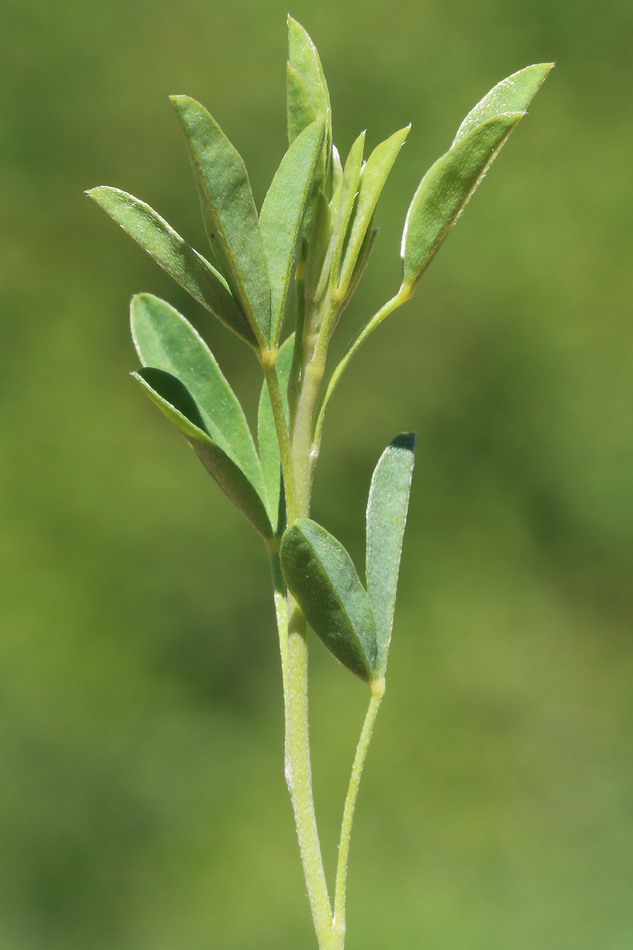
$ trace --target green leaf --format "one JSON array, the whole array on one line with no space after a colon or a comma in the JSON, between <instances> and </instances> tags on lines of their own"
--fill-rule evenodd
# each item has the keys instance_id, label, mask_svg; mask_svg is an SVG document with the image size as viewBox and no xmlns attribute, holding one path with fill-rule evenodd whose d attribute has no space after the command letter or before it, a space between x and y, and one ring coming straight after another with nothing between
<instances>
[{"instance_id":1,"label":"green leaf","mask_svg":"<svg viewBox=\"0 0 633 950\"><path fill-rule=\"evenodd\" d=\"M147 204L121 190L107 186L100 186L85 192L117 223L182 287L198 302L211 312L226 326L251 345L255 344L256 340L247 320L221 274L201 255L186 243L176 231Z\"/></svg>"},{"instance_id":2,"label":"green leaf","mask_svg":"<svg viewBox=\"0 0 633 950\"><path fill-rule=\"evenodd\" d=\"M298 70L288 62L286 76L288 140L290 144L300 135L303 130L316 121L323 120L323 116L318 116L306 85Z\"/></svg>"},{"instance_id":3,"label":"green leaf","mask_svg":"<svg viewBox=\"0 0 633 950\"><path fill-rule=\"evenodd\" d=\"M366 132L364 130L353 143L344 167L338 211L338 217L336 225L336 241L332 266L335 279L338 280L338 272L343 249L356 203L363 166L363 156Z\"/></svg>"},{"instance_id":4,"label":"green leaf","mask_svg":"<svg viewBox=\"0 0 633 950\"><path fill-rule=\"evenodd\" d=\"M377 656L376 667L380 675L384 675L392 630L403 538L406 521L414 463L415 437L414 433L402 433L393 439L378 461L372 477L366 516L367 533L366 560L367 589L375 620L377 636Z\"/></svg>"},{"instance_id":5,"label":"green leaf","mask_svg":"<svg viewBox=\"0 0 633 950\"><path fill-rule=\"evenodd\" d=\"M131 299L131 326L133 341L143 366L160 369L176 377L181 381L195 401L203 421L203 427L213 440L242 470L250 482L262 493L263 483L261 468L251 433L240 403L220 369L213 355L201 337L182 315L166 302L150 294L139 294Z\"/></svg>"},{"instance_id":6,"label":"green leaf","mask_svg":"<svg viewBox=\"0 0 633 950\"><path fill-rule=\"evenodd\" d=\"M428 170L414 196L407 215L402 242L403 284L412 289L434 256L460 215L511 132L523 116L523 112L496 116L479 126L458 142Z\"/></svg>"},{"instance_id":7,"label":"green leaf","mask_svg":"<svg viewBox=\"0 0 633 950\"><path fill-rule=\"evenodd\" d=\"M299 519L286 529L281 544L281 564L288 588L303 612L310 626L338 660L362 679L369 682L375 678L376 664L376 628L368 596L361 583L350 556L342 545L322 527L310 519Z\"/></svg>"},{"instance_id":8,"label":"green leaf","mask_svg":"<svg viewBox=\"0 0 633 950\"><path fill-rule=\"evenodd\" d=\"M217 261L261 345L267 344L270 338L270 287L266 258L256 210L249 180L242 158L204 107L188 96L172 96L172 101L185 135L203 206L205 222L209 231L209 238Z\"/></svg>"},{"instance_id":9,"label":"green leaf","mask_svg":"<svg viewBox=\"0 0 633 950\"><path fill-rule=\"evenodd\" d=\"M260 495L233 460L220 448L202 428L203 420L194 399L180 380L165 371L154 368L145 368L132 374L148 396L187 440L207 470L214 478L228 497L247 518L259 533L268 539L273 533L267 512Z\"/></svg>"},{"instance_id":10,"label":"green leaf","mask_svg":"<svg viewBox=\"0 0 633 950\"><path fill-rule=\"evenodd\" d=\"M364 130L352 145L345 164L339 194L335 196L336 218L332 231L330 244L325 265L315 295L316 300L323 296L329 279L335 286L338 282L341 258L343 251L358 193L362 167L365 138L366 134Z\"/></svg>"},{"instance_id":11,"label":"green leaf","mask_svg":"<svg viewBox=\"0 0 633 950\"><path fill-rule=\"evenodd\" d=\"M328 149L331 141L331 107L328 89L320 59L315 46L305 29L294 19L288 15L289 74L288 93L288 134L290 143L300 134L302 130L316 120L321 120L326 128L326 137Z\"/></svg>"},{"instance_id":12,"label":"green leaf","mask_svg":"<svg viewBox=\"0 0 633 950\"><path fill-rule=\"evenodd\" d=\"M308 200L311 194L316 167L321 151L324 132L322 123L316 121L306 128L292 143L282 161L265 198L260 215L260 226L267 258L271 289L271 343L276 346L280 335L291 274Z\"/></svg>"},{"instance_id":13,"label":"green leaf","mask_svg":"<svg viewBox=\"0 0 633 950\"><path fill-rule=\"evenodd\" d=\"M363 168L360 183L360 187L349 238L347 244L339 282L339 290L346 291L350 282L377 204L387 179L399 152L403 145L411 128L410 125L398 131L374 149Z\"/></svg>"},{"instance_id":14,"label":"green leaf","mask_svg":"<svg viewBox=\"0 0 633 950\"><path fill-rule=\"evenodd\" d=\"M373 250L377 236L380 228L370 227L366 234L353 272L351 281L345 294L345 307L355 292L361 280L367 266Z\"/></svg>"},{"instance_id":15,"label":"green leaf","mask_svg":"<svg viewBox=\"0 0 633 950\"><path fill-rule=\"evenodd\" d=\"M331 227L331 216L330 207L323 191L319 190L316 196L311 235L305 252L304 273L304 298L307 304L314 304L320 297L322 292L321 288L330 247Z\"/></svg>"},{"instance_id":16,"label":"green leaf","mask_svg":"<svg viewBox=\"0 0 633 950\"><path fill-rule=\"evenodd\" d=\"M465 118L458 130L450 150L429 169L416 192L408 212L403 235L401 252L404 266L403 286L412 289L432 259L463 210L512 130L524 115L529 104L547 76L553 64L538 64L526 68L505 79L494 87Z\"/></svg>"},{"instance_id":17,"label":"green leaf","mask_svg":"<svg viewBox=\"0 0 633 950\"><path fill-rule=\"evenodd\" d=\"M258 411L258 443L265 488L273 523L276 527L276 534L283 529L283 514L281 507L283 501L281 489L281 470L279 446L271 401L267 384L264 382L260 396ZM289 416L287 399L289 379L292 365L294 346L294 333L281 346L278 355L276 365L280 389L285 401L287 423Z\"/></svg>"},{"instance_id":18,"label":"green leaf","mask_svg":"<svg viewBox=\"0 0 633 950\"><path fill-rule=\"evenodd\" d=\"M462 139L475 128L493 117L505 113L525 112L534 96L546 78L553 67L552 63L529 66L504 79L490 90L486 95L463 120L458 130L453 144Z\"/></svg>"}]
</instances>

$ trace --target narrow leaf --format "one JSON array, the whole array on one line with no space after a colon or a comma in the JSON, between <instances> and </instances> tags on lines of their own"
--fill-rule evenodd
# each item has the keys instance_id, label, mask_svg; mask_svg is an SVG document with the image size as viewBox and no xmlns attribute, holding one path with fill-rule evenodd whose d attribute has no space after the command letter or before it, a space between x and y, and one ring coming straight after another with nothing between
<instances>
[{"instance_id":1,"label":"narrow leaf","mask_svg":"<svg viewBox=\"0 0 633 950\"><path fill-rule=\"evenodd\" d=\"M271 291L271 329L270 338L273 345L277 344L281 330L289 284L297 246L309 197L312 189L317 162L321 151L324 132L322 123L316 122L309 126L295 139L284 157L265 198L260 215L260 227L268 263Z\"/></svg>"},{"instance_id":2,"label":"narrow leaf","mask_svg":"<svg viewBox=\"0 0 633 950\"><path fill-rule=\"evenodd\" d=\"M289 15L288 23L289 65L292 70L291 83L297 76L301 84L294 82L298 90L292 93L289 85L288 110L288 126L289 142L293 141L307 125L311 124L316 119L322 121L326 127L326 135L329 145L331 122L331 109L328 89L320 59L315 46L305 29Z\"/></svg>"},{"instance_id":3,"label":"narrow leaf","mask_svg":"<svg viewBox=\"0 0 633 950\"><path fill-rule=\"evenodd\" d=\"M87 191L88 195L101 207L182 287L198 302L211 312L224 324L252 346L255 342L255 337L245 317L222 275L201 255L186 243L176 231L147 204L121 190L107 186L100 186Z\"/></svg>"},{"instance_id":4,"label":"narrow leaf","mask_svg":"<svg viewBox=\"0 0 633 950\"><path fill-rule=\"evenodd\" d=\"M356 208L354 212L353 221L339 280L339 289L346 290L352 278L353 272L380 196L398 154L406 139L411 127L410 125L393 135L374 149L363 168Z\"/></svg>"},{"instance_id":5,"label":"narrow leaf","mask_svg":"<svg viewBox=\"0 0 633 950\"><path fill-rule=\"evenodd\" d=\"M368 596L361 583L350 556L342 545L327 531L310 519L299 519L286 529L281 544L281 564L288 588L296 600L313 630L338 660L362 679L369 682L376 676L376 632L374 619Z\"/></svg>"},{"instance_id":6,"label":"narrow leaf","mask_svg":"<svg viewBox=\"0 0 633 950\"><path fill-rule=\"evenodd\" d=\"M188 96L172 96L172 101L185 135L203 206L211 244L216 258L260 343L267 343L270 338L270 287L266 259L256 210L248 177L242 158L204 107Z\"/></svg>"},{"instance_id":7,"label":"narrow leaf","mask_svg":"<svg viewBox=\"0 0 633 950\"><path fill-rule=\"evenodd\" d=\"M456 221L512 130L523 116L529 104L548 74L553 64L538 64L521 70L496 85L465 118L458 130L451 149L434 164L424 177L413 199L406 219L401 251L404 267L404 287L412 288L432 259L452 226Z\"/></svg>"},{"instance_id":8,"label":"narrow leaf","mask_svg":"<svg viewBox=\"0 0 633 950\"><path fill-rule=\"evenodd\" d=\"M203 427L213 440L242 470L250 482L261 491L263 483L260 465L251 433L240 403L220 369L212 353L198 333L181 314L164 301L150 294L140 294L131 299L131 328L134 345L142 364L170 373L181 381L195 401L203 421Z\"/></svg>"},{"instance_id":9,"label":"narrow leaf","mask_svg":"<svg viewBox=\"0 0 633 950\"><path fill-rule=\"evenodd\" d=\"M509 135L525 113L520 112L494 117L476 128L457 143L428 170L414 196L407 215L402 241L403 283L412 288L425 270L460 215Z\"/></svg>"},{"instance_id":10,"label":"narrow leaf","mask_svg":"<svg viewBox=\"0 0 633 950\"><path fill-rule=\"evenodd\" d=\"M322 189L318 189L315 201L310 237L305 248L304 273L303 281L304 285L304 299L308 305L314 304L321 297L324 286L324 277L327 273L327 261L331 252L331 246L330 242L332 227L331 223L332 217L329 204Z\"/></svg>"},{"instance_id":11,"label":"narrow leaf","mask_svg":"<svg viewBox=\"0 0 633 950\"><path fill-rule=\"evenodd\" d=\"M463 138L475 128L493 117L505 113L525 112L533 98L553 67L552 63L529 66L504 79L490 90L466 117L461 124L455 137L454 144Z\"/></svg>"},{"instance_id":12,"label":"narrow leaf","mask_svg":"<svg viewBox=\"0 0 633 950\"><path fill-rule=\"evenodd\" d=\"M345 306L347 304L355 292L360 282L371 257L377 236L380 228L370 227L365 236L351 280L345 296Z\"/></svg>"},{"instance_id":13,"label":"narrow leaf","mask_svg":"<svg viewBox=\"0 0 633 950\"><path fill-rule=\"evenodd\" d=\"M377 636L377 658L376 667L380 675L384 675L392 630L403 538L409 502L411 482L414 464L415 438L414 433L402 433L393 440L381 456L373 473L369 495L366 517L367 534L366 557L367 590L375 619Z\"/></svg>"},{"instance_id":14,"label":"narrow leaf","mask_svg":"<svg viewBox=\"0 0 633 950\"><path fill-rule=\"evenodd\" d=\"M233 461L210 437L201 427L203 421L195 401L180 380L168 373L154 368L146 368L132 374L150 398L188 441L207 470L214 478L228 497L264 537L271 537L273 532L266 509L259 494L240 469Z\"/></svg>"},{"instance_id":15,"label":"narrow leaf","mask_svg":"<svg viewBox=\"0 0 633 950\"><path fill-rule=\"evenodd\" d=\"M358 193L363 163L363 155L366 132L364 130L357 138L351 148L345 163L339 196L335 196L336 218L332 231L331 240L326 262L316 293L316 299L320 299L326 288L329 278L335 286L338 282L341 258L343 251Z\"/></svg>"},{"instance_id":16,"label":"narrow leaf","mask_svg":"<svg viewBox=\"0 0 633 950\"><path fill-rule=\"evenodd\" d=\"M267 384L264 382L260 396L258 411L258 443L266 495L269 501L269 509L271 513L271 518L277 534L283 529L283 521L281 507L281 475L280 452L272 406ZM293 333L281 346L278 355L276 366L281 393L286 403L286 418L289 423L289 415L287 399L289 378L292 364L295 338Z\"/></svg>"}]
</instances>

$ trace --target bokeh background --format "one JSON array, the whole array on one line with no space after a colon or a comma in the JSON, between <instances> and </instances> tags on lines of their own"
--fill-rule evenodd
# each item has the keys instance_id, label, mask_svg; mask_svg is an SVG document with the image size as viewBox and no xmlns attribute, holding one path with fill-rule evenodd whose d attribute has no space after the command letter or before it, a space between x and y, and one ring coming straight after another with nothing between
<instances>
[{"instance_id":1,"label":"bokeh background","mask_svg":"<svg viewBox=\"0 0 633 950\"><path fill-rule=\"evenodd\" d=\"M409 305L372 337L349 370L329 415L314 514L361 557L364 506L372 465L397 430L417 429L419 450L388 688L361 795L351 859L349 950L628 950L633 944L633 594L631 188L633 8L627 0L529 0L522 4L459 0L297 0L292 10L318 44L332 91L336 139L343 152L364 126L372 145L412 119L414 128L382 200L382 229L372 265L341 329L341 341L397 287L399 235L407 204L424 170L447 147L464 113L498 79L531 62L555 59L556 69ZM166 95L185 92L205 102L244 154L260 201L284 148L285 6L276 0L108 0L4 0L0 148L3 218L0 512L0 946L5 950L305 950L314 947L282 773L280 681L264 551L249 526L233 511L186 447L125 375L136 366L126 324L130 294L148 290L169 299L202 328L252 416L259 384L253 357L166 278L81 192L95 184L115 184L147 200L203 250L204 240L186 154ZM317 803L331 870L343 791L365 700L365 689L314 644L312 701Z\"/></svg>"}]
</instances>

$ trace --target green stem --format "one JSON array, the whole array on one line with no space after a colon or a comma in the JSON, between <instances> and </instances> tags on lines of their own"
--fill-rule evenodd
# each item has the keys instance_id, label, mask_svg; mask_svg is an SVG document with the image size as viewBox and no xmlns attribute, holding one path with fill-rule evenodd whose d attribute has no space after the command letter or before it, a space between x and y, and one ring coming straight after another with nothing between
<instances>
[{"instance_id":1,"label":"green stem","mask_svg":"<svg viewBox=\"0 0 633 950\"><path fill-rule=\"evenodd\" d=\"M345 938L346 922L346 890L348 863L352 826L360 782L377 715L384 692L384 680L380 679L371 684L372 693L357 747L345 802L339 844L335 891L333 927L338 939L337 948L343 950Z\"/></svg>"},{"instance_id":2,"label":"green stem","mask_svg":"<svg viewBox=\"0 0 633 950\"><path fill-rule=\"evenodd\" d=\"M288 685L288 615L287 590L281 567L278 549L278 543L272 542L268 547L270 558L273 587L273 595L279 640L281 662L283 693L285 703Z\"/></svg>"},{"instance_id":3,"label":"green stem","mask_svg":"<svg viewBox=\"0 0 633 950\"><path fill-rule=\"evenodd\" d=\"M319 839L313 799L308 717L308 651L306 621L299 609L293 604L291 611L288 632L288 669L285 711L286 730L285 751L285 775L292 803L302 863L315 930L320 950L338 950L332 928L332 914Z\"/></svg>"},{"instance_id":4,"label":"green stem","mask_svg":"<svg viewBox=\"0 0 633 950\"><path fill-rule=\"evenodd\" d=\"M272 565L275 602L281 654L285 718L285 774L293 809L302 864L314 926L320 950L344 950L347 870L354 812L362 773L384 687L382 678L372 684L372 696L356 751L344 808L339 847L333 914L328 890L319 838L313 797L308 708L308 648L306 620L298 606L289 595L284 603L285 586L275 543L269 546ZM290 432L275 366L263 363L269 389L279 444L286 494L287 522L309 515L313 470L319 451L323 409L343 370L366 335L410 295L402 290L379 311L352 344L334 372L324 396L322 390L327 348L340 303L335 297L327 298L321 308L303 316L303 331L292 372L291 427ZM320 411L315 423L320 398Z\"/></svg>"},{"instance_id":5,"label":"green stem","mask_svg":"<svg viewBox=\"0 0 633 950\"><path fill-rule=\"evenodd\" d=\"M289 596L284 600L286 589L275 544L269 546L273 576L275 604L280 644L284 698L285 728L285 774L293 810L302 864L314 926L320 950L338 950L332 928L332 913L319 839L313 798L308 709L308 650L306 621L301 611ZM284 407L274 366L265 369L280 447L286 495L288 521L293 520L304 510L309 511L310 482L306 467L296 463L300 460L293 455ZM302 490L299 498L296 489L300 486Z\"/></svg>"}]
</instances>

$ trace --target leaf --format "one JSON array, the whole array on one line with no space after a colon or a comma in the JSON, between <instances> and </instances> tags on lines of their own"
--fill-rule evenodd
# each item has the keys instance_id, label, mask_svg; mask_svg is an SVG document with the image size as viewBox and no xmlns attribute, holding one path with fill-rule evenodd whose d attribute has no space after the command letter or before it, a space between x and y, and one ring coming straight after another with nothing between
<instances>
[{"instance_id":1,"label":"leaf","mask_svg":"<svg viewBox=\"0 0 633 950\"><path fill-rule=\"evenodd\" d=\"M317 162L320 156L324 132L322 123L316 121L306 128L293 142L286 153L267 193L260 215L260 227L267 258L271 290L271 329L270 338L273 345L277 344L281 330L291 274L308 200L311 194Z\"/></svg>"},{"instance_id":2,"label":"leaf","mask_svg":"<svg viewBox=\"0 0 633 950\"><path fill-rule=\"evenodd\" d=\"M287 112L288 140L290 144L300 135L303 130L316 121L324 118L318 116L310 96L308 89L301 75L294 66L288 62L286 76Z\"/></svg>"},{"instance_id":3,"label":"leaf","mask_svg":"<svg viewBox=\"0 0 633 950\"><path fill-rule=\"evenodd\" d=\"M162 370L178 378L194 399L203 421L202 427L212 439L242 470L250 482L262 493L263 483L261 468L251 433L240 403L220 369L213 355L199 334L178 311L159 298L149 294L139 294L131 299L131 330L134 344L142 365Z\"/></svg>"},{"instance_id":4,"label":"leaf","mask_svg":"<svg viewBox=\"0 0 633 950\"><path fill-rule=\"evenodd\" d=\"M321 298L324 276L327 272L327 260L330 252L331 224L331 213L329 204L323 192L320 188L316 196L310 236L304 251L305 256L303 268L303 294L306 305L310 306Z\"/></svg>"},{"instance_id":5,"label":"leaf","mask_svg":"<svg viewBox=\"0 0 633 950\"><path fill-rule=\"evenodd\" d=\"M464 208L512 130L524 115L529 104L548 74L553 64L538 64L526 68L505 79L494 87L465 118L458 130L450 150L429 169L416 192L408 212L403 235L401 252L404 266L404 285L412 290Z\"/></svg>"},{"instance_id":6,"label":"leaf","mask_svg":"<svg viewBox=\"0 0 633 950\"><path fill-rule=\"evenodd\" d=\"M303 27L288 15L289 74L288 95L288 130L289 142L294 141L304 128L316 120L321 120L326 126L326 144L329 149L331 137L331 109L329 93L319 55L313 42Z\"/></svg>"},{"instance_id":7,"label":"leaf","mask_svg":"<svg viewBox=\"0 0 633 950\"><path fill-rule=\"evenodd\" d=\"M370 227L365 236L351 280L345 296L345 307L355 292L361 280L367 266L373 250L377 236L379 232L379 228Z\"/></svg>"},{"instance_id":8,"label":"leaf","mask_svg":"<svg viewBox=\"0 0 633 950\"><path fill-rule=\"evenodd\" d=\"M182 287L198 302L211 312L226 326L251 345L255 344L255 337L245 317L222 275L201 255L186 243L176 231L147 204L121 190L107 186L100 186L85 192L117 223Z\"/></svg>"},{"instance_id":9,"label":"leaf","mask_svg":"<svg viewBox=\"0 0 633 950\"><path fill-rule=\"evenodd\" d=\"M336 285L338 281L340 262L350 222L354 209L360 181L366 132L364 131L357 137L350 150L345 165L339 194L335 197L336 219L332 231L330 244L326 261L315 295L316 300L320 299L325 291L329 278Z\"/></svg>"},{"instance_id":10,"label":"leaf","mask_svg":"<svg viewBox=\"0 0 633 950\"><path fill-rule=\"evenodd\" d=\"M360 188L352 225L339 280L339 290L346 291L349 285L377 204L389 174L411 128L410 125L395 133L374 149L363 168L360 183Z\"/></svg>"},{"instance_id":11,"label":"leaf","mask_svg":"<svg viewBox=\"0 0 633 950\"><path fill-rule=\"evenodd\" d=\"M454 144L463 138L475 128L491 118L504 113L525 112L534 96L546 78L553 67L553 63L531 65L506 78L493 87L465 118L461 124L455 137Z\"/></svg>"},{"instance_id":12,"label":"leaf","mask_svg":"<svg viewBox=\"0 0 633 950\"><path fill-rule=\"evenodd\" d=\"M241 470L201 427L202 419L194 399L180 380L165 371L154 368L145 368L132 375L142 387L148 396L176 427L189 443L207 470L214 478L228 497L247 518L259 533L268 539L274 533L262 499Z\"/></svg>"},{"instance_id":13,"label":"leaf","mask_svg":"<svg viewBox=\"0 0 633 950\"><path fill-rule=\"evenodd\" d=\"M496 116L476 128L456 144L429 169L414 196L407 215L402 242L403 284L412 289L432 259L460 215L511 132L523 116L523 112Z\"/></svg>"},{"instance_id":14,"label":"leaf","mask_svg":"<svg viewBox=\"0 0 633 950\"><path fill-rule=\"evenodd\" d=\"M205 220L214 254L260 345L267 344L270 338L270 286L266 259L257 214L247 173L242 158L204 107L188 96L171 96L172 101L185 135L205 214Z\"/></svg>"},{"instance_id":15,"label":"leaf","mask_svg":"<svg viewBox=\"0 0 633 950\"><path fill-rule=\"evenodd\" d=\"M362 585L349 555L343 546L317 523L309 519L299 519L286 529L281 543L281 563L287 586L316 634L339 661L363 680L370 682L374 679L376 668L376 628L368 596Z\"/></svg>"},{"instance_id":16,"label":"leaf","mask_svg":"<svg viewBox=\"0 0 633 950\"><path fill-rule=\"evenodd\" d=\"M353 143L344 167L336 228L336 240L332 265L334 279L338 282L338 271L342 253L359 190L359 185L363 168L363 156L366 132L364 130Z\"/></svg>"},{"instance_id":17,"label":"leaf","mask_svg":"<svg viewBox=\"0 0 633 950\"><path fill-rule=\"evenodd\" d=\"M270 502L269 509L271 511L273 524L278 534L283 526L281 506L281 471L279 446L268 385L264 382L260 396L258 411L258 443L266 495ZM286 402L287 421L289 422L289 414L287 400L288 385L292 364L294 345L294 333L281 346L278 354L276 366L281 393Z\"/></svg>"},{"instance_id":18,"label":"leaf","mask_svg":"<svg viewBox=\"0 0 633 950\"><path fill-rule=\"evenodd\" d=\"M403 538L406 521L414 463L415 437L414 433L402 433L394 438L381 456L373 473L369 495L366 518L367 531L366 560L367 589L375 620L377 636L377 654L376 667L380 675L384 675L392 630Z\"/></svg>"}]
</instances>

